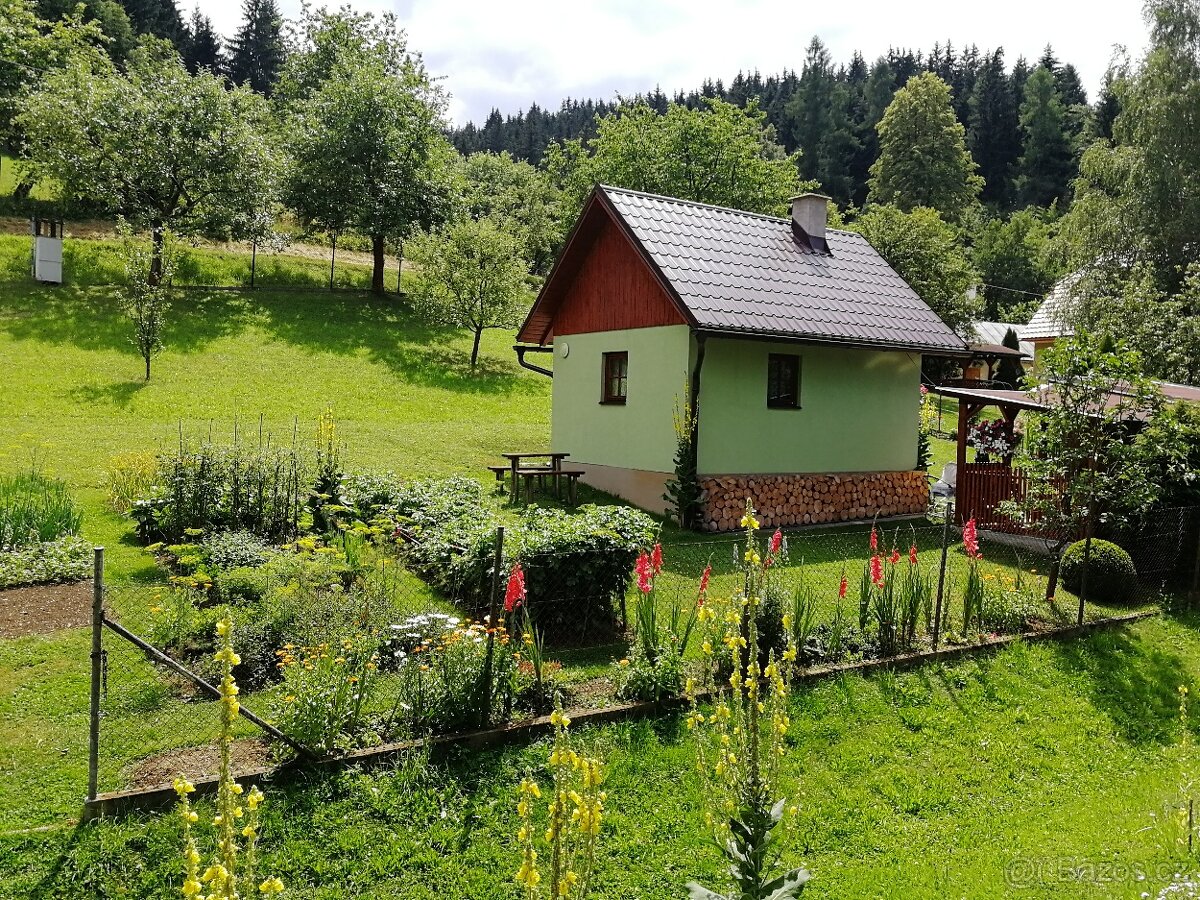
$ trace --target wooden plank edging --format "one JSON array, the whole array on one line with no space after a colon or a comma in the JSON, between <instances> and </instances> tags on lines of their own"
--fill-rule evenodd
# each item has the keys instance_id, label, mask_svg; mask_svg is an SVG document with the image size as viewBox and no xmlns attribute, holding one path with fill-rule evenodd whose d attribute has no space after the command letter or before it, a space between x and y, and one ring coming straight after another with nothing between
<instances>
[{"instance_id":1,"label":"wooden plank edging","mask_svg":"<svg viewBox=\"0 0 1200 900\"><path fill-rule=\"evenodd\" d=\"M432 751L456 746L480 747L517 743L553 730L549 716L540 716L487 729L384 744L301 764L296 759L274 767L259 767L237 773L238 781L244 785L263 785L278 776L300 771L357 765L368 768L384 765L415 750L427 747ZM989 653L1019 641L1060 640L1084 635L1100 628L1127 624L1158 615L1159 611L1154 609L1123 614L1061 628L990 637L970 644L955 645L883 658L809 668L795 676L794 682L803 684L845 674L912 668L923 664L953 660L979 652ZM81 820L119 816L138 811L151 811L169 806L177 800L172 784L164 783L147 787L98 794L94 800L85 802ZM597 724L649 717L688 706L684 697L659 701L625 703L597 709L573 709L567 711L574 725ZM197 796L215 793L218 782L216 775L194 780ZM703 701L712 698L705 695L698 698Z\"/></svg>"}]
</instances>

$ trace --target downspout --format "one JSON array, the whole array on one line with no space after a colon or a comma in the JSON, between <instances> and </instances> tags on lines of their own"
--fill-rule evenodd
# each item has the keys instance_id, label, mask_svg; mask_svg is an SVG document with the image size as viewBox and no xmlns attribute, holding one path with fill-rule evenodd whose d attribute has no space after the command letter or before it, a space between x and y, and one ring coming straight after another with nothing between
<instances>
[{"instance_id":1,"label":"downspout","mask_svg":"<svg viewBox=\"0 0 1200 900\"><path fill-rule=\"evenodd\" d=\"M706 338L704 334L696 333L697 348L696 363L691 375L690 398L692 408L691 437L692 446L695 457L697 488L699 485L699 439L701 374L705 356ZM698 498L703 504L703 490Z\"/></svg>"},{"instance_id":2,"label":"downspout","mask_svg":"<svg viewBox=\"0 0 1200 900\"><path fill-rule=\"evenodd\" d=\"M524 368L552 378L554 373L550 370L525 361L525 352L553 353L553 347L549 347L525 345L514 345L513 348L517 355L519 365Z\"/></svg>"}]
</instances>

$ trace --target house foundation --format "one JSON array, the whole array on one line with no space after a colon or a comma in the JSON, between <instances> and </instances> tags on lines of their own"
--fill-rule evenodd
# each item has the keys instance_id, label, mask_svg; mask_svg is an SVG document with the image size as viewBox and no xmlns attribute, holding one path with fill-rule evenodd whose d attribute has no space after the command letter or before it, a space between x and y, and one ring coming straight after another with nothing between
<instances>
[{"instance_id":1,"label":"house foundation","mask_svg":"<svg viewBox=\"0 0 1200 900\"><path fill-rule=\"evenodd\" d=\"M926 472L922 471L863 473L702 476L700 480L704 499L702 526L706 531L721 532L739 529L747 498L754 503L761 527L771 528L920 514L926 509L929 491Z\"/></svg>"}]
</instances>

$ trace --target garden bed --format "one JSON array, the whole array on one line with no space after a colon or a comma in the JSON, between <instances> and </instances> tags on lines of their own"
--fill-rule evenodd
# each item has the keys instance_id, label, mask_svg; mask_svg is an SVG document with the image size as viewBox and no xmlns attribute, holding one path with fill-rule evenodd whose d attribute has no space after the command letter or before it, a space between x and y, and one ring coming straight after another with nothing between
<instances>
[{"instance_id":1,"label":"garden bed","mask_svg":"<svg viewBox=\"0 0 1200 900\"><path fill-rule=\"evenodd\" d=\"M796 675L796 683L805 684L846 674L910 668L930 663L946 662L977 653L990 653L1020 641L1057 640L1078 637L1098 629L1126 625L1158 614L1158 610L1143 610L1058 628L1039 628L1019 634L991 636L975 642L919 651L886 658L812 667ZM477 747L525 741L552 731L551 716L540 716L487 729L386 744L319 759L314 765L325 767L381 766L423 747L433 750L455 746ZM164 781L101 794L85 803L84 819L120 816L133 812L162 809L177 800L173 785L164 777ZM567 710L576 725L590 725L655 716L687 705L683 697L651 702L617 703L602 708ZM276 766L252 766L253 756L247 756L237 775L246 785L262 783L298 767L295 761ZM161 761L165 758L186 762L190 753L198 753L202 762L214 748L192 748L154 757L143 767L138 763L133 770L147 773L164 772ZM216 791L216 776L191 778L199 795Z\"/></svg>"},{"instance_id":2,"label":"garden bed","mask_svg":"<svg viewBox=\"0 0 1200 900\"><path fill-rule=\"evenodd\" d=\"M59 630L84 626L90 624L93 593L92 580L63 584L43 584L0 589L0 639L14 638L35 634L48 634Z\"/></svg>"}]
</instances>

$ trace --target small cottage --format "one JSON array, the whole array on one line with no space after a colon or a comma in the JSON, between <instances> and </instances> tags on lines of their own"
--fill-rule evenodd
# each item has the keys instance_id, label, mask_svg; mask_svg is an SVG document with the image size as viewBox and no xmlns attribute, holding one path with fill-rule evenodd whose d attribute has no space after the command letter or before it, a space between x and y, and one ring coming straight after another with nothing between
<instances>
[{"instance_id":1,"label":"small cottage","mask_svg":"<svg viewBox=\"0 0 1200 900\"><path fill-rule=\"evenodd\" d=\"M583 481L653 511L665 511L664 486L672 476L677 439L673 412L690 396L694 405L697 466L704 494L703 527L715 531L737 528L747 495L753 497L765 526L796 525L920 513L927 503L925 472L915 471L922 354L964 353L965 344L859 234L826 228L828 198L811 193L794 198L790 220L603 186L595 188L518 335L518 352L553 349L552 449L570 454L570 465L584 471Z\"/></svg>"},{"instance_id":2,"label":"small cottage","mask_svg":"<svg viewBox=\"0 0 1200 900\"><path fill-rule=\"evenodd\" d=\"M1070 322L1074 312L1076 303L1075 293L1082 274L1082 269L1059 279L1031 318L1029 324L1022 328L1020 334L1022 341L1027 341L1034 346L1034 367L1036 368L1042 352L1054 344L1060 338L1073 336L1074 332Z\"/></svg>"}]
</instances>

